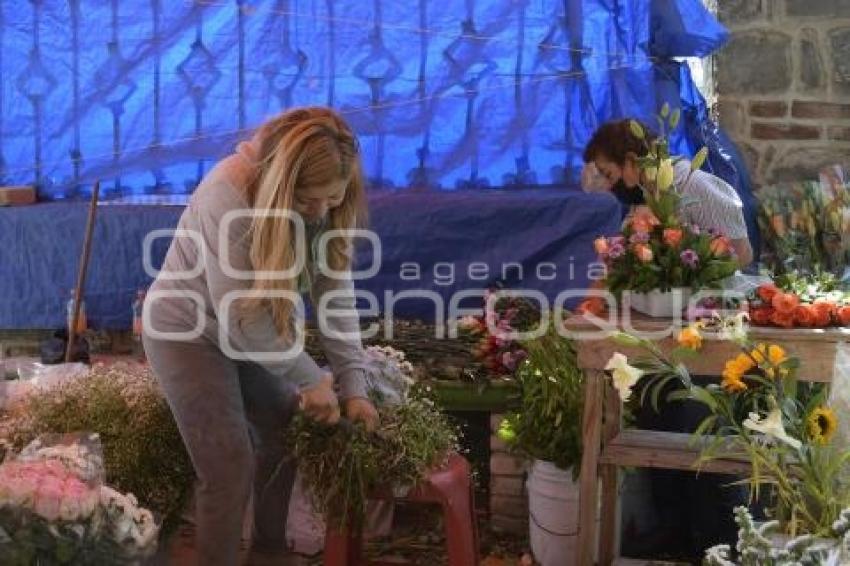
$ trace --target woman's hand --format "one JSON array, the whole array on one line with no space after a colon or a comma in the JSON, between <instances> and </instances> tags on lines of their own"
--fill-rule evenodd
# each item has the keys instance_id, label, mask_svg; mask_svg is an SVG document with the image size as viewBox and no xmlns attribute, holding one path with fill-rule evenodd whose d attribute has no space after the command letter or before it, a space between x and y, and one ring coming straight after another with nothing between
<instances>
[{"instance_id":1,"label":"woman's hand","mask_svg":"<svg viewBox=\"0 0 850 566\"><path fill-rule=\"evenodd\" d=\"M340 418L340 409L338 399L333 390L333 384L334 382L332 374L325 374L318 383L309 387L302 389L300 393L299 407L307 416L316 421L331 425L336 424Z\"/></svg>"},{"instance_id":2,"label":"woman's hand","mask_svg":"<svg viewBox=\"0 0 850 566\"><path fill-rule=\"evenodd\" d=\"M347 400L345 403L345 413L348 419L354 422L363 422L367 431L372 432L379 426L379 415L373 404L367 399L359 397L355 397Z\"/></svg>"}]
</instances>

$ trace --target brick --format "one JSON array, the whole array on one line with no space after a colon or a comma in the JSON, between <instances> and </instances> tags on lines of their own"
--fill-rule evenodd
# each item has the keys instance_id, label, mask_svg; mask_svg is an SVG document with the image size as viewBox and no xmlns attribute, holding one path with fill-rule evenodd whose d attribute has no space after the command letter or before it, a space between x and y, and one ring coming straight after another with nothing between
<instances>
[{"instance_id":1,"label":"brick","mask_svg":"<svg viewBox=\"0 0 850 566\"><path fill-rule=\"evenodd\" d=\"M821 134L821 128L814 126L808 126L796 124L781 124L759 123L753 123L751 127L751 135L754 139L769 140L812 140L819 139Z\"/></svg>"},{"instance_id":2,"label":"brick","mask_svg":"<svg viewBox=\"0 0 850 566\"><path fill-rule=\"evenodd\" d=\"M764 15L764 8L760 0L725 0L717 3L717 8L718 16L721 22L726 25L745 24L760 18Z\"/></svg>"},{"instance_id":3,"label":"brick","mask_svg":"<svg viewBox=\"0 0 850 566\"><path fill-rule=\"evenodd\" d=\"M794 101L792 108L792 117L806 119L850 119L850 104L844 104L808 101Z\"/></svg>"},{"instance_id":4,"label":"brick","mask_svg":"<svg viewBox=\"0 0 850 566\"><path fill-rule=\"evenodd\" d=\"M850 3L845 0L786 0L786 15L794 18L801 17L816 17L833 19L843 17L850 17Z\"/></svg>"},{"instance_id":5,"label":"brick","mask_svg":"<svg viewBox=\"0 0 850 566\"><path fill-rule=\"evenodd\" d=\"M521 458L503 453L496 453L491 455L490 460L490 471L491 475L504 476L523 476L526 469L526 462Z\"/></svg>"},{"instance_id":6,"label":"brick","mask_svg":"<svg viewBox=\"0 0 850 566\"><path fill-rule=\"evenodd\" d=\"M491 476L490 485L490 492L492 496L503 495L521 497L525 497L525 482L523 477L519 476Z\"/></svg>"},{"instance_id":7,"label":"brick","mask_svg":"<svg viewBox=\"0 0 850 566\"><path fill-rule=\"evenodd\" d=\"M833 86L835 91L845 94L850 94L850 27L841 27L831 30L829 34L831 69L831 74Z\"/></svg>"},{"instance_id":8,"label":"brick","mask_svg":"<svg viewBox=\"0 0 850 566\"><path fill-rule=\"evenodd\" d=\"M528 517L521 518L497 516L491 516L489 523L492 530L497 533L503 533L517 535L525 535L527 536L529 529Z\"/></svg>"},{"instance_id":9,"label":"brick","mask_svg":"<svg viewBox=\"0 0 850 566\"><path fill-rule=\"evenodd\" d=\"M490 512L491 516L496 516L520 518L527 518L528 514L528 503L526 497L508 496L494 496L490 496Z\"/></svg>"},{"instance_id":10,"label":"brick","mask_svg":"<svg viewBox=\"0 0 850 566\"><path fill-rule=\"evenodd\" d=\"M850 127L831 126L828 130L829 139L836 141L850 141Z\"/></svg>"},{"instance_id":11,"label":"brick","mask_svg":"<svg viewBox=\"0 0 850 566\"><path fill-rule=\"evenodd\" d=\"M764 182L770 184L789 181L793 182L803 180L818 180L818 173L823 167L842 163L847 160L847 148L833 142L822 146L808 147L789 147L776 155L774 159L770 160L774 165L766 172Z\"/></svg>"},{"instance_id":12,"label":"brick","mask_svg":"<svg viewBox=\"0 0 850 566\"><path fill-rule=\"evenodd\" d=\"M800 80L805 89L809 91L821 89L826 83L826 72L824 63L820 48L817 30L809 28L801 30L799 49L799 74Z\"/></svg>"},{"instance_id":13,"label":"brick","mask_svg":"<svg viewBox=\"0 0 850 566\"><path fill-rule=\"evenodd\" d=\"M783 117L787 114L788 106L786 102L778 101L751 101L749 107L749 114L754 117L767 118L779 118Z\"/></svg>"}]
</instances>

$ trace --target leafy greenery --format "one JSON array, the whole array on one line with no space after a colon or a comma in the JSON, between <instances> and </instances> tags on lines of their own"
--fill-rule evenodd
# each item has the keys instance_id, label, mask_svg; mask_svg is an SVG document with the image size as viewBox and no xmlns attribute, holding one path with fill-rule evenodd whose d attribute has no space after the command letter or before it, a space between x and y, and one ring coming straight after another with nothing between
<instances>
[{"instance_id":1,"label":"leafy greenery","mask_svg":"<svg viewBox=\"0 0 850 566\"><path fill-rule=\"evenodd\" d=\"M90 375L60 387L29 397L3 423L4 437L18 451L41 434L52 433L96 432L100 434L103 449L107 483L119 491L133 493L143 507L150 509L163 521L163 531L167 532L174 527L187 502L194 479L194 472L170 410L149 370L141 367L95 366Z\"/></svg>"},{"instance_id":2,"label":"leafy greenery","mask_svg":"<svg viewBox=\"0 0 850 566\"><path fill-rule=\"evenodd\" d=\"M507 415L500 428L499 436L515 450L532 458L548 461L563 469L572 468L574 476L578 474L581 457L581 425L583 401L583 375L577 364L577 354L573 343L556 332L554 322L543 337L523 343L529 357L520 364L515 377L522 390L519 410Z\"/></svg>"},{"instance_id":3,"label":"leafy greenery","mask_svg":"<svg viewBox=\"0 0 850 566\"><path fill-rule=\"evenodd\" d=\"M411 487L417 483L457 445L456 431L430 400L415 392L408 401L400 405L378 406L381 422L377 431L369 433L359 424L348 426L326 426L299 415L294 419L287 437L307 488L317 509L327 520L340 525L361 525L364 518L365 504L370 495L382 490Z\"/></svg>"}]
</instances>

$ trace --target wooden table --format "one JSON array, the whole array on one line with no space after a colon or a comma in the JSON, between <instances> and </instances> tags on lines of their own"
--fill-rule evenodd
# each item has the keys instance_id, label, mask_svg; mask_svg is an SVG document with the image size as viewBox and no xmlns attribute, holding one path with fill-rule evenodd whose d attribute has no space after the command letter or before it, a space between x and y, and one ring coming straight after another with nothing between
<instances>
[{"instance_id":1,"label":"wooden table","mask_svg":"<svg viewBox=\"0 0 850 566\"><path fill-rule=\"evenodd\" d=\"M585 373L585 393L583 421L583 453L581 466L578 547L578 566L591 566L595 561L604 566L612 564L617 557L618 502L617 489L619 467L626 466L692 470L700 449L689 444L690 435L652 431L633 430L621 431L621 403L603 369L615 351L630 357L647 355L637 349L620 346L603 335L619 329L635 333L655 333L651 337L665 353L676 347L675 335L681 327L669 320L649 318L635 313L628 314L611 321L581 317L572 317L566 325L577 345L579 365ZM808 381L828 382L832 379L838 344L850 341L850 328L816 329L787 329L751 327L749 336L752 341L778 344L800 359L799 378ZM699 355L685 363L692 374L705 375L720 375L727 360L740 352L739 347L732 342L706 339ZM741 461L719 459L699 468L702 472L747 473L750 465ZM585 336L589 332L594 332L597 336Z\"/></svg>"}]
</instances>

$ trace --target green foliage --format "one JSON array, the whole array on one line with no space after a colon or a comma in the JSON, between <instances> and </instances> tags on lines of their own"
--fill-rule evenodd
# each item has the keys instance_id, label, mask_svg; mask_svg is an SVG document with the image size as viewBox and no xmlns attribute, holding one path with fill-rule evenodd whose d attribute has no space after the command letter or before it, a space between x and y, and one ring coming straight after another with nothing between
<instances>
[{"instance_id":1,"label":"green foliage","mask_svg":"<svg viewBox=\"0 0 850 566\"><path fill-rule=\"evenodd\" d=\"M522 393L519 410L506 416L498 435L516 451L532 458L548 461L563 469L573 468L574 476L578 474L581 457L581 427L583 400L583 375L577 364L576 349L571 341L557 334L554 327L550 327L546 335L523 344L529 357L521 363L515 378L520 385Z\"/></svg>"},{"instance_id":2,"label":"green foliage","mask_svg":"<svg viewBox=\"0 0 850 566\"><path fill-rule=\"evenodd\" d=\"M4 424L7 438L17 451L40 435L52 433L98 432L102 441L107 484L119 491L133 493L143 507L150 509L163 523L163 531L167 532L175 526L187 502L194 479L194 472L170 410L148 369L115 367L94 367L89 377L79 379L67 385L29 397Z\"/></svg>"},{"instance_id":3,"label":"green foliage","mask_svg":"<svg viewBox=\"0 0 850 566\"><path fill-rule=\"evenodd\" d=\"M313 421L301 415L296 416L286 436L316 509L330 522L341 525L362 525L366 502L370 494L382 489L408 488L419 482L429 470L457 446L456 431L431 400L415 395L404 404L378 407L381 419L380 427L375 433L368 433L359 423L350 427L328 426Z\"/></svg>"}]
</instances>

